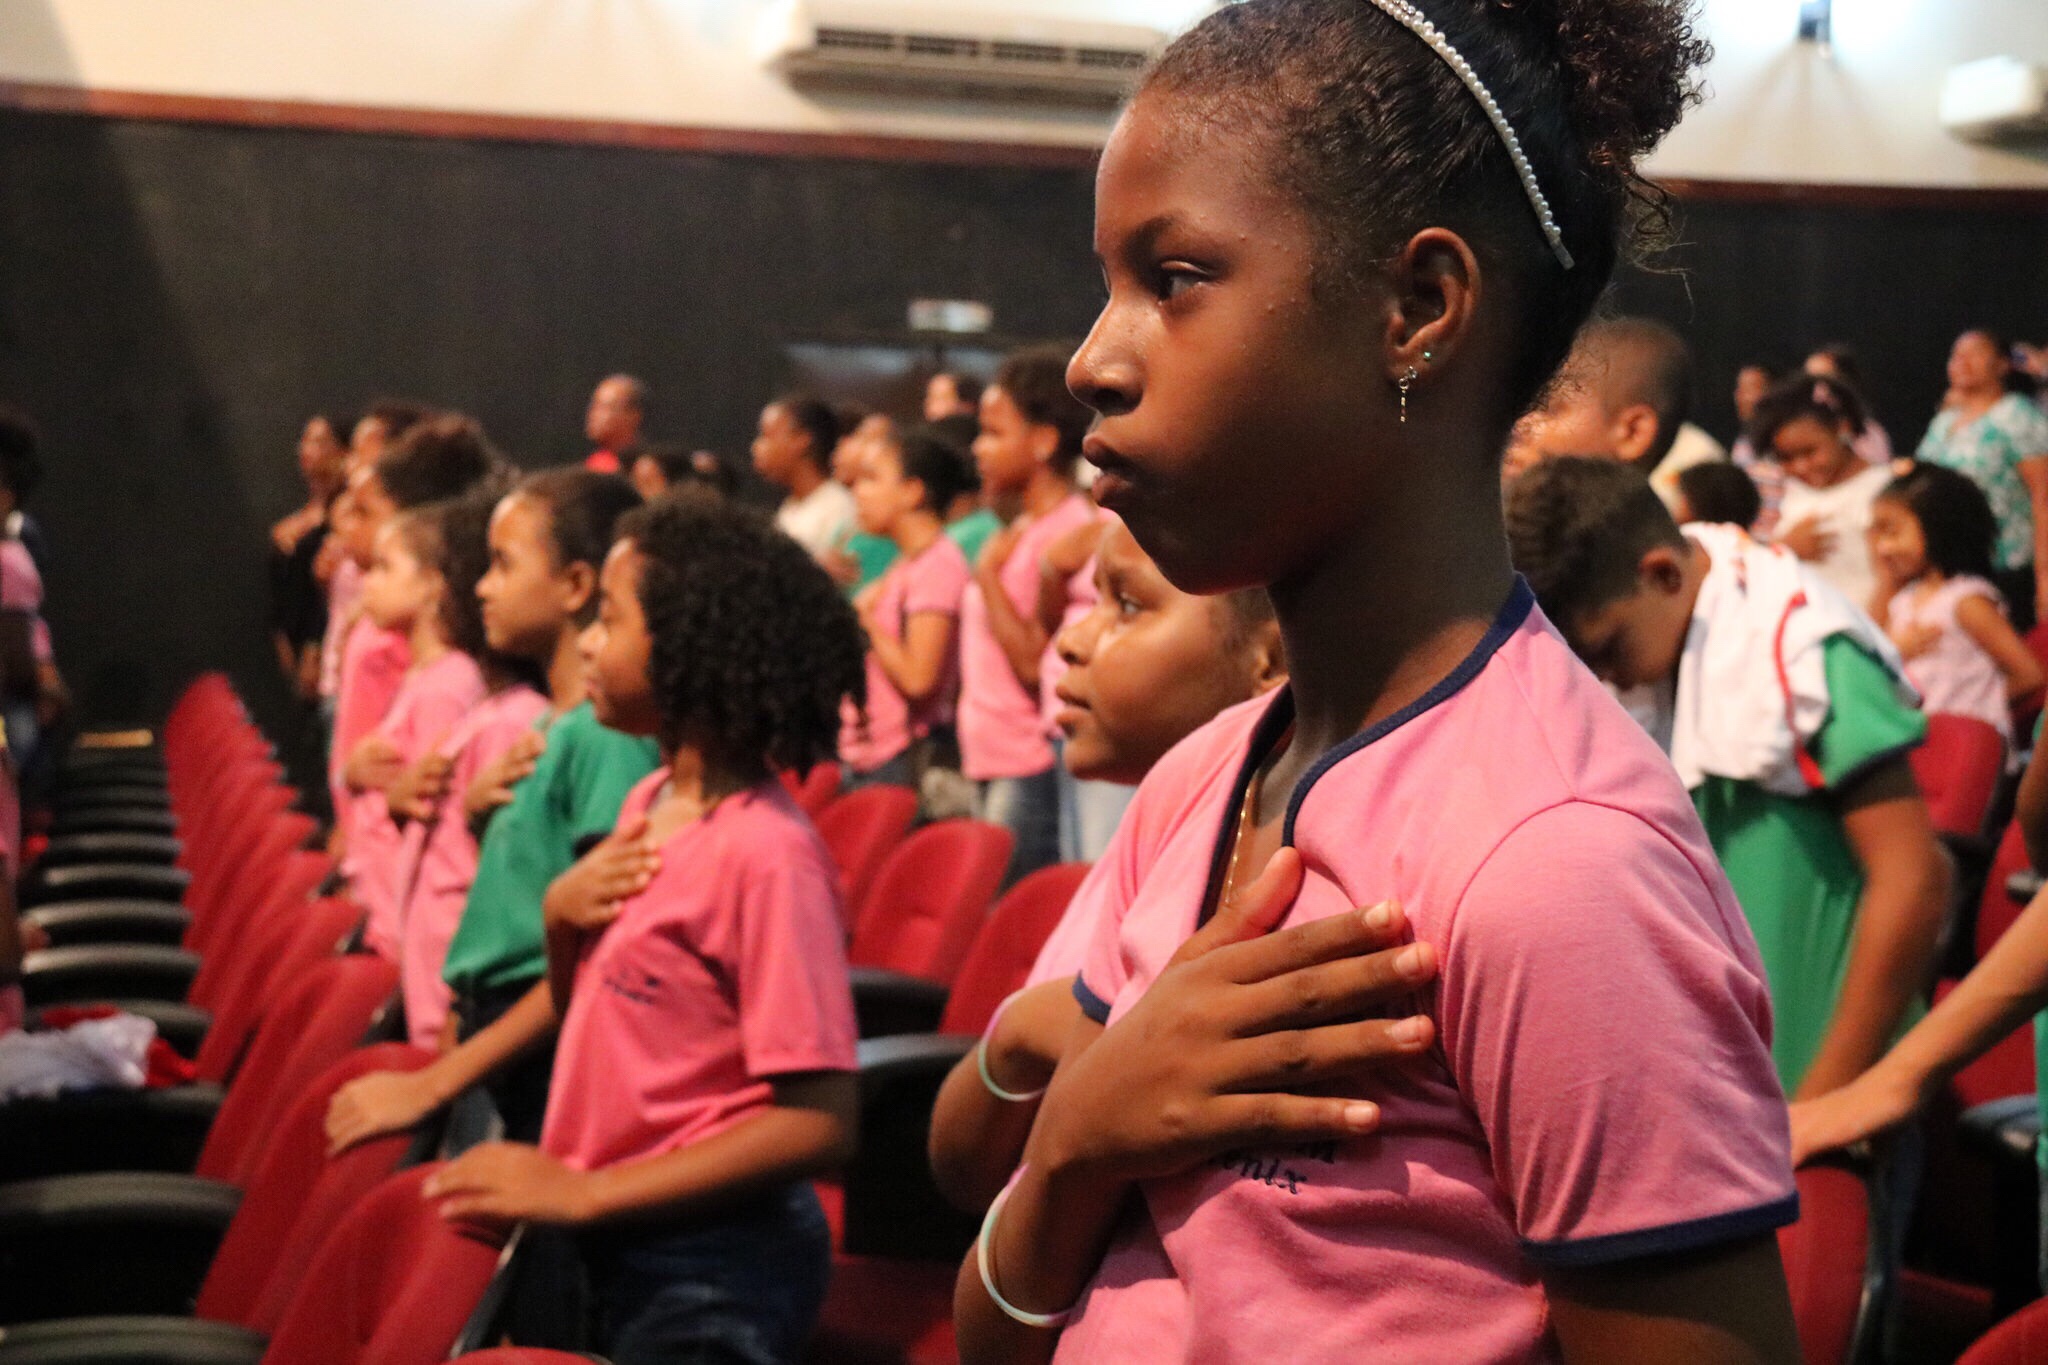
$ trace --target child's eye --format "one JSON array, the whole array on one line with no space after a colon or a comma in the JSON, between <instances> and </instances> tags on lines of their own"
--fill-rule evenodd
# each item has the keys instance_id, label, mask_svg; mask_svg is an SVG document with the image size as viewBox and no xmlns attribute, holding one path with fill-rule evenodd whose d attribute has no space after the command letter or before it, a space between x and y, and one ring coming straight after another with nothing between
<instances>
[{"instance_id":1,"label":"child's eye","mask_svg":"<svg viewBox=\"0 0 2048 1365\"><path fill-rule=\"evenodd\" d=\"M1127 595L1119 594L1116 599L1116 603L1119 615L1127 617L1135 615L1142 611L1142 604Z\"/></svg>"},{"instance_id":2,"label":"child's eye","mask_svg":"<svg viewBox=\"0 0 2048 1365\"><path fill-rule=\"evenodd\" d=\"M1181 296L1189 289L1206 281L1206 276L1192 266L1179 262L1168 262L1159 266L1156 272L1155 291L1162 301L1171 301Z\"/></svg>"}]
</instances>

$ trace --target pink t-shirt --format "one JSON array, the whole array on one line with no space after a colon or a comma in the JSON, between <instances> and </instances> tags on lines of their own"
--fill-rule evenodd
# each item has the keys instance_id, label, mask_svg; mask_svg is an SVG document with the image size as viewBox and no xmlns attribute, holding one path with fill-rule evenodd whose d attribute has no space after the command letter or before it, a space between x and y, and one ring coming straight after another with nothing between
<instances>
[{"instance_id":1,"label":"pink t-shirt","mask_svg":"<svg viewBox=\"0 0 2048 1365\"><path fill-rule=\"evenodd\" d=\"M392 818L381 791L351 795L344 867L353 897L365 910L365 944L389 961L399 962L402 928L404 841L400 828ZM408 672L387 713L373 732L391 740L406 765L419 760L444 738L486 694L480 669L468 655L451 649L431 662Z\"/></svg>"},{"instance_id":2,"label":"pink t-shirt","mask_svg":"<svg viewBox=\"0 0 2048 1365\"><path fill-rule=\"evenodd\" d=\"M20 612L30 617L31 647L34 659L46 663L52 661L54 654L47 622L41 613L44 595L43 582L32 556L23 542L12 538L0 538L0 609Z\"/></svg>"},{"instance_id":3,"label":"pink t-shirt","mask_svg":"<svg viewBox=\"0 0 2048 1365\"><path fill-rule=\"evenodd\" d=\"M576 1169L590 1170L649 1157L709 1138L772 1103L771 1078L792 1073L854 1069L856 1035L831 856L778 780L720 803L710 815L676 832L662 845L656 878L584 952L559 1040L540 1146ZM638 784L623 803L621 821L648 810L668 775L660 770Z\"/></svg>"},{"instance_id":4,"label":"pink t-shirt","mask_svg":"<svg viewBox=\"0 0 2048 1365\"><path fill-rule=\"evenodd\" d=\"M1033 776L1050 768L1054 759L1035 686L1029 690L1019 680L989 624L987 606L979 583L970 582L962 597L960 634L961 690L957 723L965 776L975 780ZM1047 547L1063 533L1095 515L1097 509L1079 493L1068 496L1042 516L1020 518L1018 542L998 575L1005 594L1017 611L1028 616L1036 612L1041 559Z\"/></svg>"},{"instance_id":5,"label":"pink t-shirt","mask_svg":"<svg viewBox=\"0 0 2048 1365\"><path fill-rule=\"evenodd\" d=\"M958 687L958 649L949 647L939 686L913 712L870 650L866 659L867 696L865 725L850 700L843 705L840 757L857 772L871 772L906 750L910 744L950 718ZM910 617L922 613L940 613L953 620L958 618L962 596L971 576L964 555L952 538L942 534L915 557L893 563L877 584L875 619L897 640L903 640Z\"/></svg>"},{"instance_id":6,"label":"pink t-shirt","mask_svg":"<svg viewBox=\"0 0 2048 1365\"><path fill-rule=\"evenodd\" d=\"M318 689L321 697L338 698L344 641L360 599L364 573L351 555L342 554L327 584L328 618L322 645L322 663Z\"/></svg>"},{"instance_id":7,"label":"pink t-shirt","mask_svg":"<svg viewBox=\"0 0 2048 1365\"><path fill-rule=\"evenodd\" d=\"M410 668L410 646L404 634L379 628L365 617L359 617L344 636L329 754L330 791L337 822L352 799L342 776L348 758L357 743L372 732L388 713Z\"/></svg>"},{"instance_id":8,"label":"pink t-shirt","mask_svg":"<svg viewBox=\"0 0 2048 1365\"><path fill-rule=\"evenodd\" d=\"M1436 1020L1439 1043L1424 1064L1372 1072L1331 1090L1380 1103L1382 1129L1367 1140L1241 1151L1141 1187L1163 1250L1184 1291L1182 1332L1207 1362L1458 1362L1462 1365L1558 1360L1540 1268L1608 1263L1765 1234L1797 1217L1785 1106L1768 1055L1769 999L1756 948L1690 803L1663 755L1577 661L1519 584L1481 646L1430 695L1322 757L1292 796L1286 829L1308 872L1288 922L1309 921L1394 897L1440 956L1440 981L1416 1003ZM1254 763L1291 719L1286 692L1230 710L1174 750L1149 775L1092 884L1102 922L1076 990L1088 1012L1115 1024L1195 927ZM1157 1351L1107 1349L1124 1317L1154 1318L1171 1299L1144 1277L1134 1287L1099 1280L1060 1347L1060 1361L1160 1360ZM1115 1251L1144 1259L1128 1234Z\"/></svg>"},{"instance_id":9,"label":"pink t-shirt","mask_svg":"<svg viewBox=\"0 0 2048 1365\"><path fill-rule=\"evenodd\" d=\"M480 700L455 726L437 748L453 760L447 792L431 822L410 822L403 830L398 883L403 910L399 957L406 1021L412 1043L432 1048L447 1017L451 994L441 975L447 948L460 921L478 863L478 847L464 809L464 794L484 767L501 755L548 710L548 700L530 687L515 684Z\"/></svg>"}]
</instances>

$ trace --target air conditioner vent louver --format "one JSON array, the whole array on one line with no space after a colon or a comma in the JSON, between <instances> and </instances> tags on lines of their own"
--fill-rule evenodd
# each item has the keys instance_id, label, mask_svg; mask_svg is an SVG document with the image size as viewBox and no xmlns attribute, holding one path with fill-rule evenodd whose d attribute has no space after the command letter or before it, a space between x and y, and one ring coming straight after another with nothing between
<instances>
[{"instance_id":1,"label":"air conditioner vent louver","mask_svg":"<svg viewBox=\"0 0 2048 1365\"><path fill-rule=\"evenodd\" d=\"M1164 44L1166 34L1144 27L1051 19L1041 15L988 13L965 16L888 0L789 0L788 19L768 56L794 83L931 95L1094 106L1112 105L1127 93L1132 79Z\"/></svg>"},{"instance_id":2,"label":"air conditioner vent louver","mask_svg":"<svg viewBox=\"0 0 2048 1365\"><path fill-rule=\"evenodd\" d=\"M817 47L824 50L852 52L891 52L895 46L895 35L876 31L829 28L821 28L816 31L815 38Z\"/></svg>"}]
</instances>

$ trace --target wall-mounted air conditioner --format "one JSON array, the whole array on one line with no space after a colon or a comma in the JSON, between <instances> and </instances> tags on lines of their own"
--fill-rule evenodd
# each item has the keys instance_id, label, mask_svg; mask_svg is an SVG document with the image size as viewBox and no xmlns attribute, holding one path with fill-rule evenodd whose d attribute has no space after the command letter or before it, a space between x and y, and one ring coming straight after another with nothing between
<instances>
[{"instance_id":1,"label":"wall-mounted air conditioner","mask_svg":"<svg viewBox=\"0 0 2048 1365\"><path fill-rule=\"evenodd\" d=\"M1109 106L1121 99L1169 35L1146 26L1070 20L1031 13L1024 5L907 4L873 0L793 0L773 16L767 30L767 60L796 84L954 97Z\"/></svg>"},{"instance_id":2,"label":"wall-mounted air conditioner","mask_svg":"<svg viewBox=\"0 0 2048 1365\"><path fill-rule=\"evenodd\" d=\"M2048 140L2048 68L2011 57L1992 57L1954 67L1944 80L1939 107L1942 124L1951 134L1968 141L1992 143Z\"/></svg>"}]
</instances>

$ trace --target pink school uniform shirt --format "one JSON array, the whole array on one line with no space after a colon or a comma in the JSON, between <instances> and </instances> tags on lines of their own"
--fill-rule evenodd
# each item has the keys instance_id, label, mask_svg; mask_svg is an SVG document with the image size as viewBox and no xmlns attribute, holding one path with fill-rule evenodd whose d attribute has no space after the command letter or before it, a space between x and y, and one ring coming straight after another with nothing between
<instances>
[{"instance_id":1,"label":"pink school uniform shirt","mask_svg":"<svg viewBox=\"0 0 2048 1365\"><path fill-rule=\"evenodd\" d=\"M1021 682L990 627L987 606L980 584L969 582L962 599L960 633L961 691L958 712L958 730L965 776L978 781L1035 775L1051 768L1054 758L1035 685L1029 689ZM1035 613L1041 560L1046 548L1064 532L1096 515L1096 508L1079 493L1069 495L1042 516L1023 519L1018 540L998 576L1005 595L1018 612L1029 616Z\"/></svg>"},{"instance_id":2,"label":"pink school uniform shirt","mask_svg":"<svg viewBox=\"0 0 2048 1365\"><path fill-rule=\"evenodd\" d=\"M404 838L380 791L353 794L348 807L350 820L343 869L349 878L352 896L365 910L365 942L373 951L393 962L399 961L402 930ZM484 699L485 689L480 669L468 655L452 649L430 662L407 672L388 712L373 732L391 740L407 765L420 759Z\"/></svg>"},{"instance_id":3,"label":"pink school uniform shirt","mask_svg":"<svg viewBox=\"0 0 2048 1365\"><path fill-rule=\"evenodd\" d=\"M44 586L40 574L25 544L16 538L0 539L0 609L19 612L30 617L32 655L37 661L47 663L55 658L47 621L41 612L44 596Z\"/></svg>"},{"instance_id":4,"label":"pink school uniform shirt","mask_svg":"<svg viewBox=\"0 0 2048 1365\"><path fill-rule=\"evenodd\" d=\"M409 1039L417 1046L432 1048L446 1019L452 994L441 976L448 945L461 918L478 863L478 846L464 808L464 794L485 766L499 757L548 710L549 700L530 687L515 684L479 701L437 747L452 760L448 789L431 822L412 822L404 828L398 878L402 904L399 962Z\"/></svg>"},{"instance_id":5,"label":"pink school uniform shirt","mask_svg":"<svg viewBox=\"0 0 2048 1365\"><path fill-rule=\"evenodd\" d=\"M619 916L584 950L561 1029L541 1141L542 1149L580 1171L644 1159L711 1137L772 1104L771 1078L794 1073L854 1069L856 1036L834 872L829 853L779 782L771 781L720 803L710 814L672 834L659 849L660 867L648 889L622 904ZM658 770L634 788L622 806L621 822L648 811L668 774Z\"/></svg>"},{"instance_id":6,"label":"pink school uniform shirt","mask_svg":"<svg viewBox=\"0 0 2048 1365\"><path fill-rule=\"evenodd\" d=\"M913 710L883 670L871 649L866 658L866 724L850 700L843 705L840 757L857 772L870 773L908 749L910 744L950 718L958 688L958 643L949 650L937 688ZM910 618L921 613L938 613L957 620L963 595L971 576L965 557L952 538L941 533L932 544L910 559L897 559L878 581L874 616L884 630L899 641L905 636Z\"/></svg>"},{"instance_id":7,"label":"pink school uniform shirt","mask_svg":"<svg viewBox=\"0 0 2048 1365\"><path fill-rule=\"evenodd\" d=\"M1291 796L1285 836L1302 854L1308 877L1287 922L1301 923L1395 897L1441 959L1439 983L1416 1003L1435 1019L1440 1043L1426 1060L1330 1088L1381 1104L1382 1130L1363 1141L1241 1151L1141 1187L1162 1252L1184 1292L1178 1333L1207 1362L1519 1363L1558 1360L1539 1269L1608 1263L1761 1235L1797 1217L1786 1114L1767 1046L1769 999L1755 945L1687 797L1662 754L1569 652L1521 582L1476 651L1427 696L1322 757ZM1232 709L1171 752L1146 780L1095 884L1099 930L1075 991L1085 1009L1115 1026L1196 926L1252 771L1292 718L1286 692ZM1098 1279L1060 1348L1059 1361L1160 1360L1157 1352L1114 1350L1125 1315L1157 1316L1170 1298ZM1126 1233L1104 1266L1142 1265L1142 1240Z\"/></svg>"},{"instance_id":8,"label":"pink school uniform shirt","mask_svg":"<svg viewBox=\"0 0 2048 1365\"><path fill-rule=\"evenodd\" d=\"M341 776L356 744L373 731L388 713L410 668L410 646L404 634L380 628L360 615L343 635L329 754L329 784L336 820L340 824L353 798Z\"/></svg>"},{"instance_id":9,"label":"pink school uniform shirt","mask_svg":"<svg viewBox=\"0 0 2048 1365\"><path fill-rule=\"evenodd\" d=\"M361 596L364 571L350 555L342 554L327 584L328 620L322 643L321 673L317 690L323 698L334 699L339 695L341 665L345 640Z\"/></svg>"}]
</instances>

